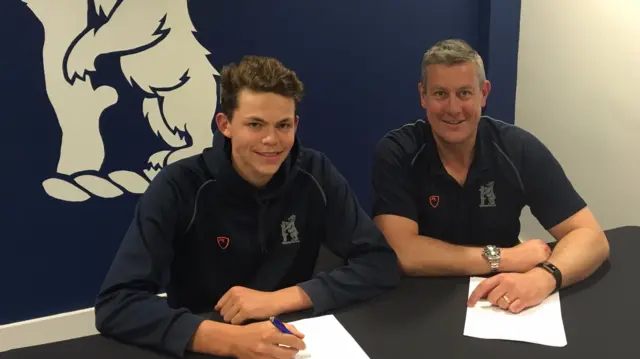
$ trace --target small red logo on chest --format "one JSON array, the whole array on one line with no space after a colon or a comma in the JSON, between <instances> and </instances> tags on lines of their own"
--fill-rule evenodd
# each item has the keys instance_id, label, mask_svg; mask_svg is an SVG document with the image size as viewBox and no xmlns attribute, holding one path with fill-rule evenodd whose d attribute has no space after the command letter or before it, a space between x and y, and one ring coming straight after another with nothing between
<instances>
[{"instance_id":1,"label":"small red logo on chest","mask_svg":"<svg viewBox=\"0 0 640 359\"><path fill-rule=\"evenodd\" d=\"M225 249L229 246L230 240L228 237L220 236L218 237L217 238L217 242L220 248L224 250Z\"/></svg>"},{"instance_id":2,"label":"small red logo on chest","mask_svg":"<svg viewBox=\"0 0 640 359\"><path fill-rule=\"evenodd\" d=\"M429 198L429 202L432 207L435 208L439 205L439 201L440 197L436 195L431 195Z\"/></svg>"}]
</instances>

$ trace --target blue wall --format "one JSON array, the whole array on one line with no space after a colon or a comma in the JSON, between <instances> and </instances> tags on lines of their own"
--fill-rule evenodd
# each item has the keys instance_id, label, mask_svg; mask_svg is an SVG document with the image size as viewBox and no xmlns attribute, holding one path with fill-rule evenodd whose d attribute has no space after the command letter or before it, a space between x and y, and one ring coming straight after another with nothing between
<instances>
[{"instance_id":1,"label":"blue wall","mask_svg":"<svg viewBox=\"0 0 640 359\"><path fill-rule=\"evenodd\" d=\"M486 113L513 123L520 1L458 0L452 1L426 0L414 1L376 0L357 2L333 0L317 1L222 1L190 0L189 9L198 41L211 52L209 60L216 69L247 54L274 56L297 71L307 88L307 95L300 108L300 137L304 144L324 151L348 179L367 211L370 203L369 171L373 146L385 132L424 115L419 105L417 89L422 53L441 38L461 37L478 48L487 63L489 79L494 83ZM100 117L100 133L104 142L105 157L99 169L66 174L56 172L63 133L47 93L43 65L44 26L27 6L20 1L11 0L1 2L0 12L5 18L0 24L4 39L0 77L3 81L3 93L0 97L1 132L5 134L0 150L4 155L2 187L0 267L0 324L90 307L130 219L138 195L111 180L110 184L124 192L112 198L100 198L87 189L87 200L75 202L55 198L43 190L43 180L54 178L73 185L79 175L87 174L108 181L112 171L127 170L143 179L148 157L156 151L173 148L152 133L142 111L143 92L127 82L120 69L117 54L103 55L96 62L96 72L91 74L95 87L104 83L118 92L118 102L106 109ZM98 16L88 16L89 27L105 21ZM79 98L74 100L80 108L85 103ZM217 101L203 95L201 101Z\"/></svg>"}]
</instances>

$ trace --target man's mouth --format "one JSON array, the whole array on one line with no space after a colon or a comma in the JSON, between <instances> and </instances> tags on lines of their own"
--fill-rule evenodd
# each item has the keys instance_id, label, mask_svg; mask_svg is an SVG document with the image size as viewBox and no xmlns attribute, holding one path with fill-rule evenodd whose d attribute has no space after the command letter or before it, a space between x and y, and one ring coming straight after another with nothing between
<instances>
[{"instance_id":1,"label":"man's mouth","mask_svg":"<svg viewBox=\"0 0 640 359\"><path fill-rule=\"evenodd\" d=\"M271 158L279 156L282 152L283 151L278 151L280 152L255 152L259 155L264 157Z\"/></svg>"},{"instance_id":2,"label":"man's mouth","mask_svg":"<svg viewBox=\"0 0 640 359\"><path fill-rule=\"evenodd\" d=\"M466 120L444 120L442 121L448 124L455 125L456 125L460 124Z\"/></svg>"}]
</instances>

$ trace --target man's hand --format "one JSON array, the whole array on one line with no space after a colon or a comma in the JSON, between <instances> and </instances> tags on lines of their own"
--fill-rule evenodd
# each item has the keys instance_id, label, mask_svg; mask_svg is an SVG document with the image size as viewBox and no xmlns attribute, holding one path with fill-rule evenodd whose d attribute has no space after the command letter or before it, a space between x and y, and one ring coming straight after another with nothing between
<instances>
[{"instance_id":1,"label":"man's hand","mask_svg":"<svg viewBox=\"0 0 640 359\"><path fill-rule=\"evenodd\" d=\"M508 248L502 249L502 259L499 268L500 272L511 272L524 273L534 268L538 264L548 259L552 252L549 246L543 241L539 239L533 239L524 242L512 248Z\"/></svg>"},{"instance_id":2,"label":"man's hand","mask_svg":"<svg viewBox=\"0 0 640 359\"><path fill-rule=\"evenodd\" d=\"M492 304L513 313L519 313L524 309L538 305L552 293L555 288L555 280L551 274L540 268L535 268L526 273L502 273L482 281L471 294L466 305L470 307L474 307L478 300L485 298Z\"/></svg>"},{"instance_id":3,"label":"man's hand","mask_svg":"<svg viewBox=\"0 0 640 359\"><path fill-rule=\"evenodd\" d=\"M237 334L234 338L231 350L233 357L240 359L292 359L300 350L304 350L306 346L303 340L304 335L297 330L294 326L287 324L284 325L295 335L281 333L271 322L259 322L240 327Z\"/></svg>"},{"instance_id":4,"label":"man's hand","mask_svg":"<svg viewBox=\"0 0 640 359\"><path fill-rule=\"evenodd\" d=\"M277 302L274 298L275 293L263 292L243 287L237 286L228 290L221 298L215 306L214 309L219 312L226 322L233 324L240 324L249 319L257 319L255 320L265 319L280 314L276 306Z\"/></svg>"}]
</instances>

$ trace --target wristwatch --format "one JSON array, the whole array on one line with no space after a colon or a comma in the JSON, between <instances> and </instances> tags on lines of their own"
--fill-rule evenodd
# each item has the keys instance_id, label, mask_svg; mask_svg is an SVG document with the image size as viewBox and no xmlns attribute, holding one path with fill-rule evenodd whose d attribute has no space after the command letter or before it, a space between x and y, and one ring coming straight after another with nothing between
<instances>
[{"instance_id":1,"label":"wristwatch","mask_svg":"<svg viewBox=\"0 0 640 359\"><path fill-rule=\"evenodd\" d=\"M483 250L483 256L489 263L491 267L491 272L494 273L498 272L498 270L501 258L501 253L500 248L494 245L486 245Z\"/></svg>"},{"instance_id":2,"label":"wristwatch","mask_svg":"<svg viewBox=\"0 0 640 359\"><path fill-rule=\"evenodd\" d=\"M560 271L556 266L551 263L547 261L545 261L536 265L536 267L539 267L544 269L550 273L552 274L555 279L556 283L556 287L552 293L557 292L555 291L561 290L560 289L562 285L562 275Z\"/></svg>"}]
</instances>

